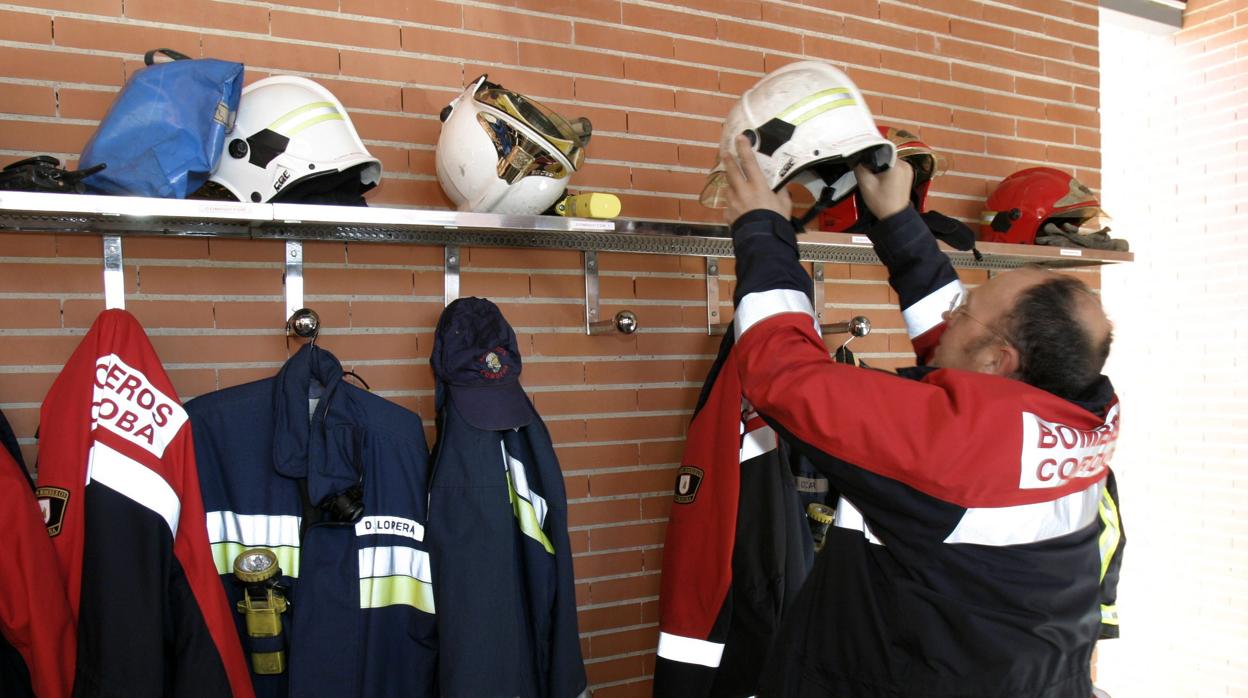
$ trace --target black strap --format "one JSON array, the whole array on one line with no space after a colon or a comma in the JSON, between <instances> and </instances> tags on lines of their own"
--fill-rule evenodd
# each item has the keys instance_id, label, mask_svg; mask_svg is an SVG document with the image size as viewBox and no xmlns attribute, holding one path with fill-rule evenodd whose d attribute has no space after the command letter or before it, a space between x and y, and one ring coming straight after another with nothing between
<instances>
[{"instance_id":1,"label":"black strap","mask_svg":"<svg viewBox=\"0 0 1248 698\"><path fill-rule=\"evenodd\" d=\"M190 57L175 50L166 48L158 48L147 51L144 56L144 64L150 66L155 64L155 55L159 53L175 61L180 60L191 60Z\"/></svg>"},{"instance_id":2,"label":"black strap","mask_svg":"<svg viewBox=\"0 0 1248 698\"><path fill-rule=\"evenodd\" d=\"M798 232L801 232L805 225L812 220L833 203L832 196L834 189L830 186L825 186L816 202L799 218L791 216L790 221Z\"/></svg>"}]
</instances>

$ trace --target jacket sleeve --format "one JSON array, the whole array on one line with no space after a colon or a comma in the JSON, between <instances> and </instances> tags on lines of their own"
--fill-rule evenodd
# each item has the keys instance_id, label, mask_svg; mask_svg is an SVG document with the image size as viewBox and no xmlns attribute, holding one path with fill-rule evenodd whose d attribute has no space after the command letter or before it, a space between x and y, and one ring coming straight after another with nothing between
<instances>
[{"instance_id":1,"label":"jacket sleeve","mask_svg":"<svg viewBox=\"0 0 1248 698\"><path fill-rule=\"evenodd\" d=\"M924 221L911 206L903 211L876 223L868 234L878 255L888 270L890 285L897 294L908 334L920 363L926 363L938 342L944 327L942 315L963 291L955 271L947 256L940 251L935 238Z\"/></svg>"},{"instance_id":2,"label":"jacket sleeve","mask_svg":"<svg viewBox=\"0 0 1248 698\"><path fill-rule=\"evenodd\" d=\"M1122 524L1115 474L1110 470L1098 509L1100 526L1098 540L1101 558L1100 580L1101 620L1099 639L1119 638L1119 617L1116 603L1117 589L1126 542L1125 531Z\"/></svg>"}]
</instances>

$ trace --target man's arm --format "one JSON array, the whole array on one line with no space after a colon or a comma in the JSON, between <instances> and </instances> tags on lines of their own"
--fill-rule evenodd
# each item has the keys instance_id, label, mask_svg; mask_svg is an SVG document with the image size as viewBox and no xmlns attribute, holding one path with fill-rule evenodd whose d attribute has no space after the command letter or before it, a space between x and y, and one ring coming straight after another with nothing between
<instances>
[{"instance_id":1,"label":"man's arm","mask_svg":"<svg viewBox=\"0 0 1248 698\"><path fill-rule=\"evenodd\" d=\"M900 160L890 171L877 175L862 166L856 169L863 200L879 220L868 233L876 253L889 271L889 283L897 294L908 334L920 363L926 363L939 341L944 325L942 314L949 309L963 289L947 256L940 251L935 238L923 220L910 204L909 195L913 174L908 164Z\"/></svg>"}]
</instances>

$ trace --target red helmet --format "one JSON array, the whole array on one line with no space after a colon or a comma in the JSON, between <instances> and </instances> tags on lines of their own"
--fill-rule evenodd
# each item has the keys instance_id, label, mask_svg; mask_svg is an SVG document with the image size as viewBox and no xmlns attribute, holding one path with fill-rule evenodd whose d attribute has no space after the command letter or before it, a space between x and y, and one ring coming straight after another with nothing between
<instances>
[{"instance_id":1,"label":"red helmet","mask_svg":"<svg viewBox=\"0 0 1248 698\"><path fill-rule=\"evenodd\" d=\"M981 215L980 239L987 242L1034 244L1039 231L1049 219L1058 218L1080 225L1092 219L1105 217L1093 192L1069 174L1050 167L1036 167L1021 170L1005 178L987 200L985 209Z\"/></svg>"},{"instance_id":2,"label":"red helmet","mask_svg":"<svg viewBox=\"0 0 1248 698\"><path fill-rule=\"evenodd\" d=\"M897 157L904 159L911 165L915 173L911 199L919 213L924 211L926 198L932 179L947 170L945 158L933 150L909 131L885 126L877 126L879 133L896 145ZM845 232L862 227L867 221L860 220L859 211L865 209L856 190L853 195L824 210L820 215L820 230L830 232Z\"/></svg>"}]
</instances>

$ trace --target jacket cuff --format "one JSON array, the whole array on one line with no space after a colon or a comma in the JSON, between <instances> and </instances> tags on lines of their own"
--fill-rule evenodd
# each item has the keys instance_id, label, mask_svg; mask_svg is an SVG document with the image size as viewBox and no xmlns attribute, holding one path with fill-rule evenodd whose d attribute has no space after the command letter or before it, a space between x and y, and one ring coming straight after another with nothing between
<instances>
[{"instance_id":1,"label":"jacket cuff","mask_svg":"<svg viewBox=\"0 0 1248 698\"><path fill-rule=\"evenodd\" d=\"M926 243L935 250L939 249L925 222L912 205L885 219L876 222L870 229L867 234L881 260L886 266L904 256L909 257L915 254L909 249L913 245ZM902 255L903 250L908 254Z\"/></svg>"},{"instance_id":2,"label":"jacket cuff","mask_svg":"<svg viewBox=\"0 0 1248 698\"><path fill-rule=\"evenodd\" d=\"M734 303L738 303L747 294L762 291L781 289L798 290L809 296L813 293L813 282L798 261L797 233L790 221L773 211L761 209L742 214L731 226L736 263L737 286L734 295Z\"/></svg>"}]
</instances>

